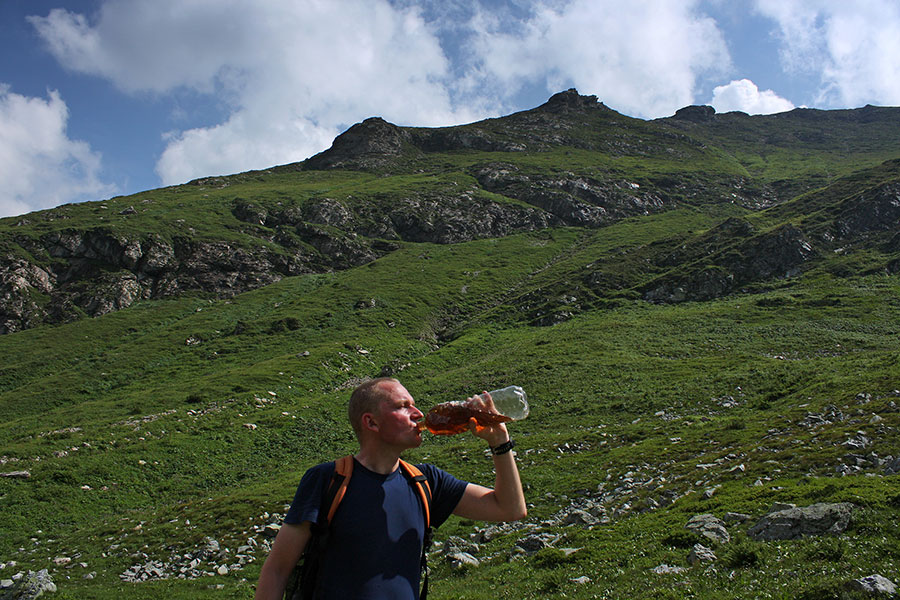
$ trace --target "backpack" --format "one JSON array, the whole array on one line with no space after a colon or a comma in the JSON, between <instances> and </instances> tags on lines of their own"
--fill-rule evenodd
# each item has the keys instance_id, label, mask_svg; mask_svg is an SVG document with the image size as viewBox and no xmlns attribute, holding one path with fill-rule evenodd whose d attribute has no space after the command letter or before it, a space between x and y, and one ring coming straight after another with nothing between
<instances>
[{"instance_id":1,"label":"backpack","mask_svg":"<svg viewBox=\"0 0 900 600\"><path fill-rule=\"evenodd\" d=\"M297 566L293 569L285 589L284 600L312 600L322 556L329 534L331 521L346 491L353 469L354 458L351 454L335 461L335 469L329 485L323 496L317 520L311 527L311 536ZM427 600L428 586L427 552L431 544L433 531L430 518L430 511L432 500L431 490L427 479L417 467L400 459L400 468L409 483L414 487L423 510L425 528L420 566L423 576L423 585L420 595L420 600Z\"/></svg>"}]
</instances>

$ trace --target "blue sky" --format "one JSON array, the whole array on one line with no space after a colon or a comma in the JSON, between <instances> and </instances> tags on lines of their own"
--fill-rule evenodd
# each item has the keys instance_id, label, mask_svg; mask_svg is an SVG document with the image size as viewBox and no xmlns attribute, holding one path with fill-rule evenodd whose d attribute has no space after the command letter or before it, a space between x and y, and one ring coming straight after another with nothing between
<instances>
[{"instance_id":1,"label":"blue sky","mask_svg":"<svg viewBox=\"0 0 900 600\"><path fill-rule=\"evenodd\" d=\"M327 148L338 133L369 116L380 116L398 125L437 126L458 124L532 108L559 91L574 87L626 115L646 119L668 116L687 104L710 104L720 112L774 113L802 106L828 109L900 105L900 1L894 0L181 0L0 0L0 217L180 183L202 176L234 173L302 160Z\"/></svg>"}]
</instances>

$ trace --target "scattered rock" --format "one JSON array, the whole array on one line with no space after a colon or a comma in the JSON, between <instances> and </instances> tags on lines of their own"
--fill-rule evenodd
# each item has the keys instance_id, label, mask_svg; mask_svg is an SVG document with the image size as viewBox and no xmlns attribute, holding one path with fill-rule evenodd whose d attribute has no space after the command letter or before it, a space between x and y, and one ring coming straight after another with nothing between
<instances>
[{"instance_id":1,"label":"scattered rock","mask_svg":"<svg viewBox=\"0 0 900 600\"><path fill-rule=\"evenodd\" d=\"M443 554L448 556L457 553L464 553L475 554L479 552L480 548L478 544L458 536L450 536L445 542L442 549Z\"/></svg>"},{"instance_id":2,"label":"scattered rock","mask_svg":"<svg viewBox=\"0 0 900 600\"><path fill-rule=\"evenodd\" d=\"M27 479L31 477L30 471L14 471L12 472L0 473L0 477L18 479Z\"/></svg>"},{"instance_id":3,"label":"scattered rock","mask_svg":"<svg viewBox=\"0 0 900 600\"><path fill-rule=\"evenodd\" d=\"M527 554L533 554L542 549L553 545L558 541L559 536L547 533L535 533L522 538L515 543L515 546Z\"/></svg>"},{"instance_id":4,"label":"scattered rock","mask_svg":"<svg viewBox=\"0 0 900 600\"><path fill-rule=\"evenodd\" d=\"M574 509L569 511L564 520L564 525L580 525L591 526L599 523L600 519L585 510L579 509Z\"/></svg>"},{"instance_id":5,"label":"scattered rock","mask_svg":"<svg viewBox=\"0 0 900 600\"><path fill-rule=\"evenodd\" d=\"M678 574L682 573L687 570L684 567L672 566L665 564L661 564L651 570L655 574L659 575Z\"/></svg>"},{"instance_id":6,"label":"scattered rock","mask_svg":"<svg viewBox=\"0 0 900 600\"><path fill-rule=\"evenodd\" d=\"M711 549L700 544L695 544L688 556L687 560L690 565L694 565L701 562L713 562L718 558Z\"/></svg>"},{"instance_id":7,"label":"scattered rock","mask_svg":"<svg viewBox=\"0 0 900 600\"><path fill-rule=\"evenodd\" d=\"M824 408L822 413L807 413L805 417L797 424L803 427L812 428L828 425L844 421L845 417L843 413L838 408L833 405L829 405Z\"/></svg>"},{"instance_id":8,"label":"scattered rock","mask_svg":"<svg viewBox=\"0 0 900 600\"><path fill-rule=\"evenodd\" d=\"M871 440L862 431L858 431L854 437L845 441L843 445L853 450L862 450L871 444Z\"/></svg>"},{"instance_id":9,"label":"scattered rock","mask_svg":"<svg viewBox=\"0 0 900 600\"><path fill-rule=\"evenodd\" d=\"M447 555L447 559L453 569L473 568L479 566L480 562L476 557L469 553L465 552L456 552Z\"/></svg>"}]
</instances>

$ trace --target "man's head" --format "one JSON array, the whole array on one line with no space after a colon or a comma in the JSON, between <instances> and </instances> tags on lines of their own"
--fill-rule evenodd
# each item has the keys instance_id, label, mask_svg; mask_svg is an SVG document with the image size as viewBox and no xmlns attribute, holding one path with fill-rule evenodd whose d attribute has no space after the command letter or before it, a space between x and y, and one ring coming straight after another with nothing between
<instances>
[{"instance_id":1,"label":"man's head","mask_svg":"<svg viewBox=\"0 0 900 600\"><path fill-rule=\"evenodd\" d=\"M381 401L387 396L382 388L383 384L400 382L394 378L380 377L382 378L371 379L366 381L361 384L352 392L348 406L348 415L350 423L353 428L358 438L362 428L362 418L365 413L378 413Z\"/></svg>"},{"instance_id":2,"label":"man's head","mask_svg":"<svg viewBox=\"0 0 900 600\"><path fill-rule=\"evenodd\" d=\"M399 381L393 378L377 378L362 383L352 392L348 408L348 417L358 439L362 442L363 436L370 432L379 436L386 442L406 444L412 447L417 446L421 439L416 428L416 422L424 416L415 406L411 395Z\"/></svg>"}]
</instances>

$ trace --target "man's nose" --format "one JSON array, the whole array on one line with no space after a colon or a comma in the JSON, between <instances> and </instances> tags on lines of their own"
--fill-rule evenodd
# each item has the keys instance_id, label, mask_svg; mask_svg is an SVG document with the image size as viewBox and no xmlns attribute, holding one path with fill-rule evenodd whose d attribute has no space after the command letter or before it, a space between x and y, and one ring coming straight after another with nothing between
<instances>
[{"instance_id":1,"label":"man's nose","mask_svg":"<svg viewBox=\"0 0 900 600\"><path fill-rule=\"evenodd\" d=\"M418 420L424 417L424 413L419 409L417 407L413 407L414 411L411 417L414 420Z\"/></svg>"}]
</instances>

